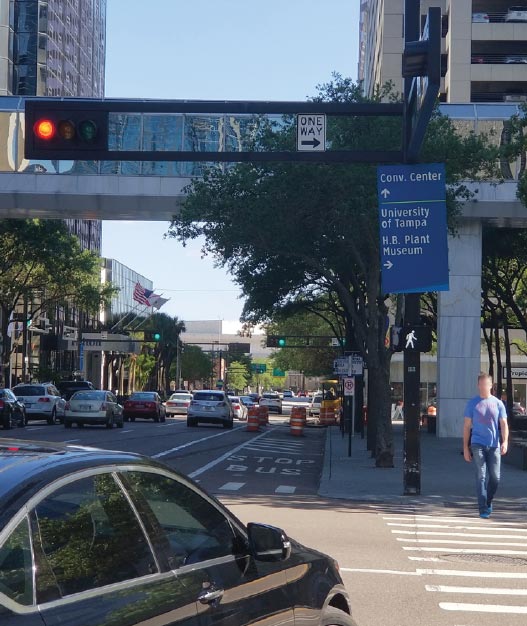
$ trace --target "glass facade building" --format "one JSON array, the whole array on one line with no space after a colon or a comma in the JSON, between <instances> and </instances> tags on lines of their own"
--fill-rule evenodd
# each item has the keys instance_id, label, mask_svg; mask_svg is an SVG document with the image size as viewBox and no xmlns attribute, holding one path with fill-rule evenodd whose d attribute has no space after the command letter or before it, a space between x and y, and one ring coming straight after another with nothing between
<instances>
[{"instance_id":1,"label":"glass facade building","mask_svg":"<svg viewBox=\"0 0 527 626\"><path fill-rule=\"evenodd\" d=\"M135 285L139 282L144 289L153 290L153 285L152 281L123 264L113 259L103 257L102 261L101 280L102 284L111 283L120 291L113 297L109 307L103 312L103 316L101 321L105 324L110 321L114 323L128 314L133 314L142 317L148 317L152 312L152 308L138 303L133 297ZM129 315L129 321L133 320L133 315Z\"/></svg>"}]
</instances>

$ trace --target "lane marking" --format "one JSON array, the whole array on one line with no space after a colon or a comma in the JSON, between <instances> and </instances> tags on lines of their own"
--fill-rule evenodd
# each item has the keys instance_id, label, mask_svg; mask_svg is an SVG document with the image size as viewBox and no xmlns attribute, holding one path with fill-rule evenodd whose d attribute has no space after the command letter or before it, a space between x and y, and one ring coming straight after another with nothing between
<instances>
[{"instance_id":1,"label":"lane marking","mask_svg":"<svg viewBox=\"0 0 527 626\"><path fill-rule=\"evenodd\" d=\"M32 431L41 430L41 427L25 427L25 431L27 432Z\"/></svg>"},{"instance_id":2,"label":"lane marking","mask_svg":"<svg viewBox=\"0 0 527 626\"><path fill-rule=\"evenodd\" d=\"M151 456L154 458L161 458L170 454L208 440L213 439L217 437L224 436L232 433L245 427L238 427L231 430L226 430L222 432L195 440L186 443L176 447L163 451Z\"/></svg>"},{"instance_id":3,"label":"lane marking","mask_svg":"<svg viewBox=\"0 0 527 626\"><path fill-rule=\"evenodd\" d=\"M419 536L436 536L459 537L487 538L496 539L512 539L527 540L527 536L509 535L494 534L472 533L450 532L415 531L395 530L390 530L393 534Z\"/></svg>"},{"instance_id":4,"label":"lane marking","mask_svg":"<svg viewBox=\"0 0 527 626\"><path fill-rule=\"evenodd\" d=\"M447 530L480 530L490 525L486 524L482 524L478 526L470 526L443 524L399 524L391 523L386 526L399 526L403 528L439 528ZM511 533L523 533L527 531L527 525L519 528L511 528L507 526L492 526L492 530L502 530Z\"/></svg>"},{"instance_id":5,"label":"lane marking","mask_svg":"<svg viewBox=\"0 0 527 626\"><path fill-rule=\"evenodd\" d=\"M275 493L280 494L294 494L297 488L293 486L281 485L275 489Z\"/></svg>"},{"instance_id":6,"label":"lane marking","mask_svg":"<svg viewBox=\"0 0 527 626\"><path fill-rule=\"evenodd\" d=\"M193 479L194 477L198 476L219 464L220 463L228 459L228 458L244 448L249 444L273 432L273 430L269 430L261 433L248 442L246 441L227 452L191 473L190 472L189 477ZM275 427L270 427L273 429Z\"/></svg>"},{"instance_id":7,"label":"lane marking","mask_svg":"<svg viewBox=\"0 0 527 626\"><path fill-rule=\"evenodd\" d=\"M498 588L468 587L441 585L425 585L425 589L430 592L451 593L460 593L475 594L494 595L519 596L527 596L527 589Z\"/></svg>"},{"instance_id":8,"label":"lane marking","mask_svg":"<svg viewBox=\"0 0 527 626\"><path fill-rule=\"evenodd\" d=\"M449 611L459 611L474 612L491 613L520 614L527 614L527 606L492 605L461 603L446 603L442 602L438 604L441 609Z\"/></svg>"},{"instance_id":9,"label":"lane marking","mask_svg":"<svg viewBox=\"0 0 527 626\"><path fill-rule=\"evenodd\" d=\"M64 443L71 443L76 442L81 440L79 439L71 439L69 440L64 440Z\"/></svg>"},{"instance_id":10,"label":"lane marking","mask_svg":"<svg viewBox=\"0 0 527 626\"><path fill-rule=\"evenodd\" d=\"M403 550L408 551L431 552L438 552L456 554L477 554L510 555L519 555L527 557L527 551L514 550L472 549L463 549L444 547L415 547L403 546Z\"/></svg>"},{"instance_id":11,"label":"lane marking","mask_svg":"<svg viewBox=\"0 0 527 626\"><path fill-rule=\"evenodd\" d=\"M219 490L226 491L237 491L243 487L246 483L228 482L219 488Z\"/></svg>"},{"instance_id":12,"label":"lane marking","mask_svg":"<svg viewBox=\"0 0 527 626\"><path fill-rule=\"evenodd\" d=\"M135 432L131 429L129 430L121 430L121 434L132 432Z\"/></svg>"},{"instance_id":13,"label":"lane marking","mask_svg":"<svg viewBox=\"0 0 527 626\"><path fill-rule=\"evenodd\" d=\"M504 542L482 541L466 541L442 539L426 539L404 538L399 537L395 539L399 542L410 543L418 543L439 544L475 546L479 545L490 546L494 546L527 547L527 542Z\"/></svg>"}]
</instances>

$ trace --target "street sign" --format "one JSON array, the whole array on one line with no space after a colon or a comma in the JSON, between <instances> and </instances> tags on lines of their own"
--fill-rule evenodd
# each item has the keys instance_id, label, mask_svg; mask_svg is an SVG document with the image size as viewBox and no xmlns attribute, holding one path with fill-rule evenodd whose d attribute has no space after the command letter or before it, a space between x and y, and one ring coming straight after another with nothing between
<instances>
[{"instance_id":1,"label":"street sign","mask_svg":"<svg viewBox=\"0 0 527 626\"><path fill-rule=\"evenodd\" d=\"M350 361L348 356L342 356L344 357L339 357L335 359L334 358L333 369L335 375L344 376L349 376L349 365Z\"/></svg>"},{"instance_id":2,"label":"street sign","mask_svg":"<svg viewBox=\"0 0 527 626\"><path fill-rule=\"evenodd\" d=\"M297 117L297 151L304 152L322 152L326 150L326 116L322 114L299 114Z\"/></svg>"},{"instance_id":3,"label":"street sign","mask_svg":"<svg viewBox=\"0 0 527 626\"><path fill-rule=\"evenodd\" d=\"M273 368L273 377L285 377L287 373L279 368Z\"/></svg>"},{"instance_id":4,"label":"street sign","mask_svg":"<svg viewBox=\"0 0 527 626\"><path fill-rule=\"evenodd\" d=\"M362 376L363 374L364 362L362 356L357 354L349 356L350 361L349 366L348 375L353 377L358 376Z\"/></svg>"},{"instance_id":5,"label":"street sign","mask_svg":"<svg viewBox=\"0 0 527 626\"><path fill-rule=\"evenodd\" d=\"M256 373L260 373L259 374L267 372L267 368L266 364L252 363L251 366L251 370Z\"/></svg>"},{"instance_id":6,"label":"street sign","mask_svg":"<svg viewBox=\"0 0 527 626\"><path fill-rule=\"evenodd\" d=\"M380 226L380 246L382 277L382 289L384 293L415 293L431 291L447 291L449 286L445 164L420 164L412 165L380 166L377 171Z\"/></svg>"},{"instance_id":7,"label":"street sign","mask_svg":"<svg viewBox=\"0 0 527 626\"><path fill-rule=\"evenodd\" d=\"M354 396L355 394L355 378L353 377L345 377L343 383L344 381L344 396Z\"/></svg>"}]
</instances>

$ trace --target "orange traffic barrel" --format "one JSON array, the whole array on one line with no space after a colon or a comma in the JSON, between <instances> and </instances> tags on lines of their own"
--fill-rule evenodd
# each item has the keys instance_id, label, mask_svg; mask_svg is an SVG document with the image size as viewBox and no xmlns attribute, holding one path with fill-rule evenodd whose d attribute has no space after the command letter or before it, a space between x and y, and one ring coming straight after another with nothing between
<instances>
[{"instance_id":1,"label":"orange traffic barrel","mask_svg":"<svg viewBox=\"0 0 527 626\"><path fill-rule=\"evenodd\" d=\"M247 431L252 432L258 432L259 430L260 419L259 416L259 407L255 406L256 407L250 407L248 411L247 426Z\"/></svg>"},{"instance_id":2,"label":"orange traffic barrel","mask_svg":"<svg viewBox=\"0 0 527 626\"><path fill-rule=\"evenodd\" d=\"M336 424L337 422L336 410L333 408L320 408L320 424L324 426L328 426Z\"/></svg>"},{"instance_id":3,"label":"orange traffic barrel","mask_svg":"<svg viewBox=\"0 0 527 626\"><path fill-rule=\"evenodd\" d=\"M291 418L296 417L302 418L304 425L305 425L307 419L307 415L306 408L304 407L293 407L291 411Z\"/></svg>"},{"instance_id":4,"label":"orange traffic barrel","mask_svg":"<svg viewBox=\"0 0 527 626\"><path fill-rule=\"evenodd\" d=\"M304 429L304 420L302 416L294 416L292 415L290 419L290 434L294 436L302 436Z\"/></svg>"},{"instance_id":5,"label":"orange traffic barrel","mask_svg":"<svg viewBox=\"0 0 527 626\"><path fill-rule=\"evenodd\" d=\"M258 409L259 420L259 424L260 426L264 426L269 423L269 410L267 406L259 406Z\"/></svg>"}]
</instances>

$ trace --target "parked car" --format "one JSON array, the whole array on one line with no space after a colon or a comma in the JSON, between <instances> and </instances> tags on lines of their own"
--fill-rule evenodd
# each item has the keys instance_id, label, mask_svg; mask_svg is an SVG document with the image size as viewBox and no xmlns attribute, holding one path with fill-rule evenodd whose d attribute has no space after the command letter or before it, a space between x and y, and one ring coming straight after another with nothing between
<instances>
[{"instance_id":1,"label":"parked car","mask_svg":"<svg viewBox=\"0 0 527 626\"><path fill-rule=\"evenodd\" d=\"M123 417L124 421L135 421L136 418L143 418L152 419L156 422L165 422L165 408L160 396L157 392L145 391L132 393L129 398L125 401L123 409Z\"/></svg>"},{"instance_id":2,"label":"parked car","mask_svg":"<svg viewBox=\"0 0 527 626\"><path fill-rule=\"evenodd\" d=\"M284 390L282 394L283 399L292 399L295 397L295 393L291 390Z\"/></svg>"},{"instance_id":3,"label":"parked car","mask_svg":"<svg viewBox=\"0 0 527 626\"><path fill-rule=\"evenodd\" d=\"M240 396L229 396L233 410L234 417L239 420L246 420L248 416L248 409L242 401Z\"/></svg>"},{"instance_id":4,"label":"parked car","mask_svg":"<svg viewBox=\"0 0 527 626\"><path fill-rule=\"evenodd\" d=\"M225 428L233 428L233 409L229 398L225 392L218 390L204 390L195 392L187 412L187 427L196 426L200 423L221 424Z\"/></svg>"},{"instance_id":5,"label":"parked car","mask_svg":"<svg viewBox=\"0 0 527 626\"><path fill-rule=\"evenodd\" d=\"M259 402L260 406L267 406L270 413L272 411L282 415L283 410L282 407L282 401L278 393L271 392L267 392L262 395Z\"/></svg>"},{"instance_id":6,"label":"parked car","mask_svg":"<svg viewBox=\"0 0 527 626\"><path fill-rule=\"evenodd\" d=\"M13 387L13 392L23 404L25 408L27 419L45 419L49 425L59 421L63 423L66 403L56 386L50 383L44 383L42 384L20 384Z\"/></svg>"},{"instance_id":7,"label":"parked car","mask_svg":"<svg viewBox=\"0 0 527 626\"><path fill-rule=\"evenodd\" d=\"M511 427L517 430L523 429L527 428L527 412L526 408L522 406L520 402L513 402L512 412Z\"/></svg>"},{"instance_id":8,"label":"parked car","mask_svg":"<svg viewBox=\"0 0 527 626\"><path fill-rule=\"evenodd\" d=\"M527 54L517 54L515 55L508 55L505 59L505 63L508 64L527 64Z\"/></svg>"},{"instance_id":9,"label":"parked car","mask_svg":"<svg viewBox=\"0 0 527 626\"><path fill-rule=\"evenodd\" d=\"M472 16L472 22L475 23L488 23L490 22L490 18L488 14L483 12L478 12L480 13L473 13Z\"/></svg>"},{"instance_id":10,"label":"parked car","mask_svg":"<svg viewBox=\"0 0 527 626\"><path fill-rule=\"evenodd\" d=\"M84 390L75 392L66 405L64 423L65 428L71 428L72 424L76 423L78 427L82 427L86 424L100 424L112 429L114 425L122 429L123 425L123 407L117 403L117 399L113 393L109 391L93 390Z\"/></svg>"},{"instance_id":11,"label":"parked car","mask_svg":"<svg viewBox=\"0 0 527 626\"><path fill-rule=\"evenodd\" d=\"M0 389L0 423L5 431L17 426L24 427L27 422L26 414L24 405L10 389Z\"/></svg>"},{"instance_id":12,"label":"parked car","mask_svg":"<svg viewBox=\"0 0 527 626\"><path fill-rule=\"evenodd\" d=\"M69 400L73 394L77 391L84 390L91 390L95 389L94 385L88 381L84 381L68 380L66 381L61 381L57 383L57 387L60 393L65 400Z\"/></svg>"},{"instance_id":13,"label":"parked car","mask_svg":"<svg viewBox=\"0 0 527 626\"><path fill-rule=\"evenodd\" d=\"M520 6L516 5L509 8L505 16L504 21L507 22L527 22L527 5Z\"/></svg>"},{"instance_id":14,"label":"parked car","mask_svg":"<svg viewBox=\"0 0 527 626\"><path fill-rule=\"evenodd\" d=\"M291 540L284 530L252 522L245 526L217 500L170 467L136 454L22 440L0 440L0 623L4 626L37 626L61 624L65 626L120 626L221 624L281 626L298 612L304 622L319 626L354 626L349 599L334 559Z\"/></svg>"},{"instance_id":15,"label":"parked car","mask_svg":"<svg viewBox=\"0 0 527 626\"><path fill-rule=\"evenodd\" d=\"M166 415L175 415L179 414L186 415L191 401L193 397L192 393L186 392L174 392L170 397L165 404Z\"/></svg>"},{"instance_id":16,"label":"parked car","mask_svg":"<svg viewBox=\"0 0 527 626\"><path fill-rule=\"evenodd\" d=\"M250 394L246 394L253 400L254 403L258 404L261 396L257 393L248 393Z\"/></svg>"},{"instance_id":17,"label":"parked car","mask_svg":"<svg viewBox=\"0 0 527 626\"><path fill-rule=\"evenodd\" d=\"M312 399L308 410L309 416L313 417L316 416L320 416L320 411L323 398L323 396L321 395L315 395Z\"/></svg>"}]
</instances>

